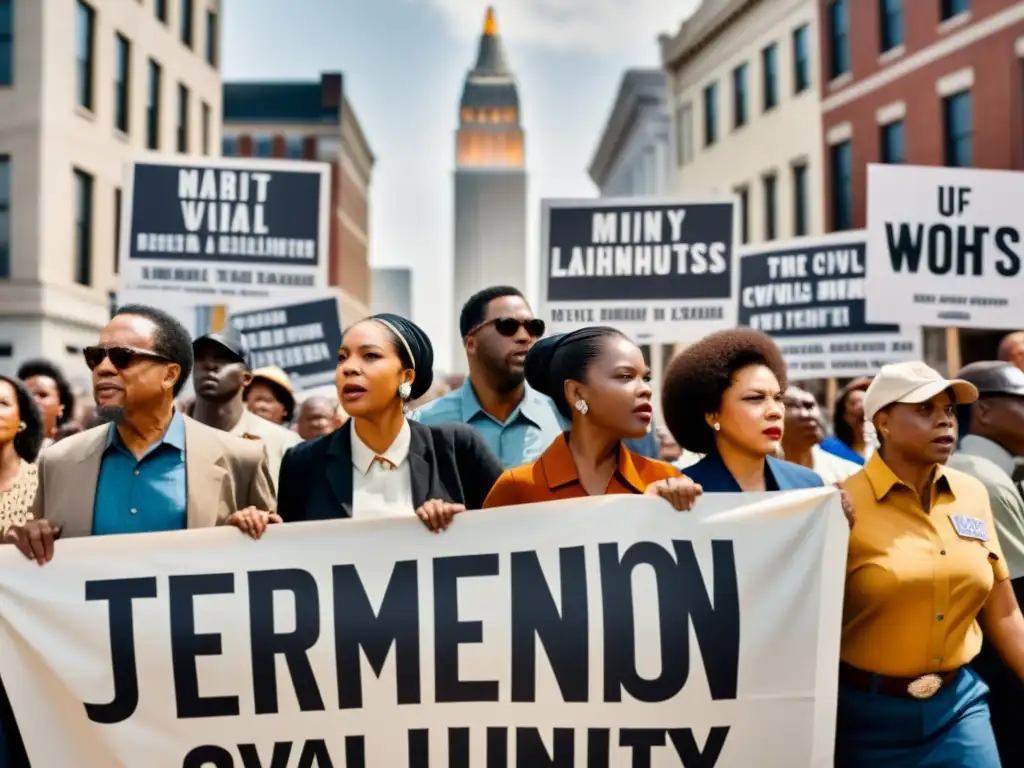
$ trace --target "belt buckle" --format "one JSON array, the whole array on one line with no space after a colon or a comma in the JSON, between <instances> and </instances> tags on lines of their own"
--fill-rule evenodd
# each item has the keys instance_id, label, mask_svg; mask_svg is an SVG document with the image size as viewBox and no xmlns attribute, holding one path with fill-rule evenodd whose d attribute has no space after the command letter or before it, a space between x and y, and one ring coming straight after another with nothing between
<instances>
[{"instance_id":1,"label":"belt buckle","mask_svg":"<svg viewBox=\"0 0 1024 768\"><path fill-rule=\"evenodd\" d=\"M907 685L907 691L909 695L916 699L921 700L929 699L937 693L942 686L942 678L937 674L926 674L914 680Z\"/></svg>"}]
</instances>

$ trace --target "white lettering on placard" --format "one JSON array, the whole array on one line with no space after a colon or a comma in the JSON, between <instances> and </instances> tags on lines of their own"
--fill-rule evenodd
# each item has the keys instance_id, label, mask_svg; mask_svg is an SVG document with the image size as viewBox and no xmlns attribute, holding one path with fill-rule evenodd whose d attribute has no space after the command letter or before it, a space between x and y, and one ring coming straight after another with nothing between
<instances>
[{"instance_id":1,"label":"white lettering on placard","mask_svg":"<svg viewBox=\"0 0 1024 768\"><path fill-rule=\"evenodd\" d=\"M202 228L208 233L228 233L238 235L265 235L270 233L265 221L265 206L272 174L262 172L204 169L179 169L178 191L184 225L189 232L197 232Z\"/></svg>"}]
</instances>

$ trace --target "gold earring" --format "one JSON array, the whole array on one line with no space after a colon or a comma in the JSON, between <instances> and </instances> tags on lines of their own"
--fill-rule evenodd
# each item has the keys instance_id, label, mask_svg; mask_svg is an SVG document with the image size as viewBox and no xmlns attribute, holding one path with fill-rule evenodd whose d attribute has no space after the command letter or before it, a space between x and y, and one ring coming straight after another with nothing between
<instances>
[{"instance_id":1,"label":"gold earring","mask_svg":"<svg viewBox=\"0 0 1024 768\"><path fill-rule=\"evenodd\" d=\"M19 424L18 433L23 432L27 429L27 425L26 422L22 421Z\"/></svg>"}]
</instances>

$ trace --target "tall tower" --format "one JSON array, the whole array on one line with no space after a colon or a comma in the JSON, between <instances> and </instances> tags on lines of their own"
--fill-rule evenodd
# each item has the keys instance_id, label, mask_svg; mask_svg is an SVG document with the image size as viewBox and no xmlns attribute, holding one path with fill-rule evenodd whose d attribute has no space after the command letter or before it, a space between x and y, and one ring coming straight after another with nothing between
<instances>
[{"instance_id":1,"label":"tall tower","mask_svg":"<svg viewBox=\"0 0 1024 768\"><path fill-rule=\"evenodd\" d=\"M526 202L525 137L520 122L520 109L516 83L507 63L493 8L488 8L475 66L467 74L460 103L459 126L456 136L454 265L453 289L456 339L452 362L454 371L465 371L466 363L462 341L458 332L458 315L464 302L476 291L491 285L510 285L526 291Z\"/></svg>"}]
</instances>

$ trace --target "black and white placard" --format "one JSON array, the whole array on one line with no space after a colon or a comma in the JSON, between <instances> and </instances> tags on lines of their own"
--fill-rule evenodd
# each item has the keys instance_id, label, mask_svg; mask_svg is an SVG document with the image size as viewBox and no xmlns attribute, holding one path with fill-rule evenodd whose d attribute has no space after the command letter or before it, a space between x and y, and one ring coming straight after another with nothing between
<instances>
[{"instance_id":1,"label":"black and white placard","mask_svg":"<svg viewBox=\"0 0 1024 768\"><path fill-rule=\"evenodd\" d=\"M865 316L866 240L864 232L843 232L835 235L812 237L742 249L740 261L739 323L771 334L784 353L790 378L801 379L873 375L885 364L921 359L921 328L868 323Z\"/></svg>"},{"instance_id":2,"label":"black and white placard","mask_svg":"<svg viewBox=\"0 0 1024 768\"><path fill-rule=\"evenodd\" d=\"M334 382L337 363L337 353L342 341L342 323L337 299L332 297L240 312L230 312L229 321L241 334L247 362L252 369L275 365L283 369L297 389L304 390Z\"/></svg>"},{"instance_id":3,"label":"black and white placard","mask_svg":"<svg viewBox=\"0 0 1024 768\"><path fill-rule=\"evenodd\" d=\"M591 325L612 325L643 342L686 342L736 324L734 249L734 201L730 199L691 201L664 199L602 198L598 199L542 201L541 315L552 332L565 332Z\"/></svg>"},{"instance_id":4,"label":"black and white placard","mask_svg":"<svg viewBox=\"0 0 1024 768\"><path fill-rule=\"evenodd\" d=\"M119 291L135 296L150 295L153 303L210 304L241 304L303 296L326 287L329 252L330 167L323 163L258 159L164 158L148 156L129 162L122 211Z\"/></svg>"},{"instance_id":5,"label":"black and white placard","mask_svg":"<svg viewBox=\"0 0 1024 768\"><path fill-rule=\"evenodd\" d=\"M1024 173L954 168L883 165L868 165L868 242L867 317L873 322L907 323L924 326L1002 329L1019 328L1024 317L1024 241Z\"/></svg>"}]
</instances>

